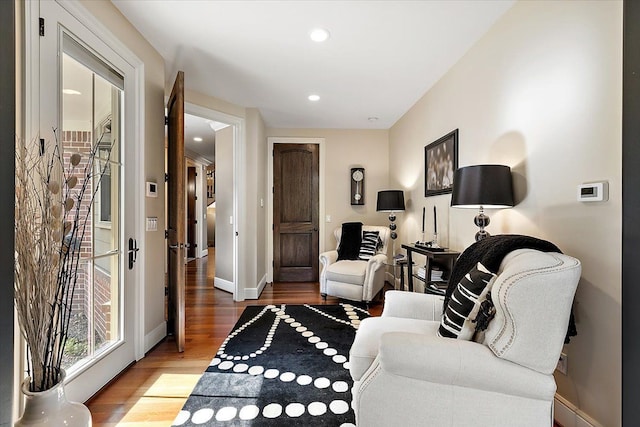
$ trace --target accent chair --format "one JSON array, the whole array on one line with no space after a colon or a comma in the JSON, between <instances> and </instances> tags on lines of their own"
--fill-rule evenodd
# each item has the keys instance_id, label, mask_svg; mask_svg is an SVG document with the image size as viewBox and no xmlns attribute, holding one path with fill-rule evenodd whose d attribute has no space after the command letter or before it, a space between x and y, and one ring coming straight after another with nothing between
<instances>
[{"instance_id":1,"label":"accent chair","mask_svg":"<svg viewBox=\"0 0 640 427\"><path fill-rule=\"evenodd\" d=\"M342 227L337 227L334 232L337 244L336 249L322 253L319 258L323 268L320 277L320 293L325 298L329 295L354 301L363 301L368 304L384 287L387 258L387 249L390 233L389 227L362 225L363 234L367 232L377 232L379 239L373 254L367 259L351 259L339 260L338 250L340 246L342 237Z\"/></svg>"},{"instance_id":2,"label":"accent chair","mask_svg":"<svg viewBox=\"0 0 640 427\"><path fill-rule=\"evenodd\" d=\"M555 252L545 252L529 249L518 249L507 254L503 259L488 291L496 312L484 331L475 330L472 338L461 339L441 336L443 326L443 296L389 290L385 295L385 305L381 317L366 318L360 325L350 352L349 367L354 383L352 391L357 423L361 427L390 426L449 426L536 427L553 425L553 409L556 386L553 374L568 333L574 296L581 273L581 264L577 259Z\"/></svg>"}]
</instances>

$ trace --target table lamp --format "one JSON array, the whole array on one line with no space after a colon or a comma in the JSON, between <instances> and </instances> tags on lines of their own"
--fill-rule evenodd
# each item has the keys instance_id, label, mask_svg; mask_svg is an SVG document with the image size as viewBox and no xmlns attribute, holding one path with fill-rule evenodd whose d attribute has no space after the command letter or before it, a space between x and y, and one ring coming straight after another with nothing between
<instances>
[{"instance_id":1,"label":"table lamp","mask_svg":"<svg viewBox=\"0 0 640 427\"><path fill-rule=\"evenodd\" d=\"M476 242L491 235L484 229L490 222L489 217L484 214L484 208L505 208L514 206L511 171L508 166L500 165L476 165L458 168L454 175L451 206L461 208L472 208L479 209L479 214L474 218L474 222L480 229L475 236Z\"/></svg>"},{"instance_id":2,"label":"table lamp","mask_svg":"<svg viewBox=\"0 0 640 427\"><path fill-rule=\"evenodd\" d=\"M377 199L377 211L388 211L390 223L389 227L391 231L390 237L395 240L397 237L396 231L397 227L395 223L396 218L395 211L405 211L404 195L402 190L384 190L378 192Z\"/></svg>"},{"instance_id":3,"label":"table lamp","mask_svg":"<svg viewBox=\"0 0 640 427\"><path fill-rule=\"evenodd\" d=\"M392 240L392 255L395 260L395 240L397 237L396 231L397 227L395 223L396 217L395 212L405 210L404 195L403 190L384 190L378 192L377 199L377 211L386 211L390 212L388 217L390 222L389 227L391 231L390 236Z\"/></svg>"}]
</instances>

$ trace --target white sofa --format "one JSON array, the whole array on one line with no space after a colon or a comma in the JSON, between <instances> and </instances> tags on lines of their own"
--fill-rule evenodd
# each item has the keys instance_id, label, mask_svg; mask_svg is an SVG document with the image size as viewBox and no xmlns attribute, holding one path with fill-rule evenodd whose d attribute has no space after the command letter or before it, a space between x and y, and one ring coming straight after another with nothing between
<instances>
[{"instance_id":1,"label":"white sofa","mask_svg":"<svg viewBox=\"0 0 640 427\"><path fill-rule=\"evenodd\" d=\"M360 326L350 352L350 372L354 380L353 405L359 427L384 426L492 426L522 426L553 426L553 404L556 385L553 375L564 341L574 296L581 272L580 262L572 257L556 253L519 249L508 254L502 262L490 294L497 310L481 342L439 337L436 333L440 324L443 298L438 296L395 291L385 293L385 306L381 317L366 318Z\"/></svg>"},{"instance_id":2,"label":"white sofa","mask_svg":"<svg viewBox=\"0 0 640 427\"><path fill-rule=\"evenodd\" d=\"M366 261L362 260L337 260L342 231L341 226L335 229L334 234L336 241L336 249L321 253L319 258L323 267L320 278L320 291L322 296L330 295L354 301L362 301L369 303L384 287L387 258L387 248L390 234L389 227L362 225L362 231L378 231L382 246L373 257Z\"/></svg>"}]
</instances>

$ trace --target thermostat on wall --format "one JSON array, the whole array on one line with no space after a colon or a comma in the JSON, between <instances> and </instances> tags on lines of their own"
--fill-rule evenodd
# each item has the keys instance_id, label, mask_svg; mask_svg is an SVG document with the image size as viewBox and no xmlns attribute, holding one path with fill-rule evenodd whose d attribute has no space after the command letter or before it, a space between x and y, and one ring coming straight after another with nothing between
<instances>
[{"instance_id":1,"label":"thermostat on wall","mask_svg":"<svg viewBox=\"0 0 640 427\"><path fill-rule=\"evenodd\" d=\"M157 183L153 182L146 182L146 196L149 197L157 197L158 194Z\"/></svg>"},{"instance_id":2,"label":"thermostat on wall","mask_svg":"<svg viewBox=\"0 0 640 427\"><path fill-rule=\"evenodd\" d=\"M602 182L598 182L582 184L578 185L577 200L583 202L599 202L608 200L608 182L604 181Z\"/></svg>"}]
</instances>

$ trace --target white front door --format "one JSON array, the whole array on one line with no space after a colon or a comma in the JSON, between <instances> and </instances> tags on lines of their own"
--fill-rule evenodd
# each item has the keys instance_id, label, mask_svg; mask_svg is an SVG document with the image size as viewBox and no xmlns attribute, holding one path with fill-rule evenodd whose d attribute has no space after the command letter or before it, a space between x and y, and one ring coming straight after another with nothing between
<instances>
[{"instance_id":1,"label":"white front door","mask_svg":"<svg viewBox=\"0 0 640 427\"><path fill-rule=\"evenodd\" d=\"M95 150L100 159L93 168L93 196L82 201L82 210L88 213L86 231L74 244L79 245L81 253L63 365L67 372L66 390L72 399L84 401L135 360L136 342L136 286L135 263L129 265L129 249L137 246L135 224L136 213L135 190L139 186L136 179L137 159L133 129L136 118L134 96L134 68L56 1L40 1L38 16L30 16L29 20L39 19L40 37L31 39L33 48L39 47L39 64L34 65L39 70L39 88L31 99L38 99L39 111L32 112L39 136L49 143L57 141L63 147L66 159L73 153L80 153L85 160L89 152ZM96 176L103 174L99 186Z\"/></svg>"}]
</instances>

